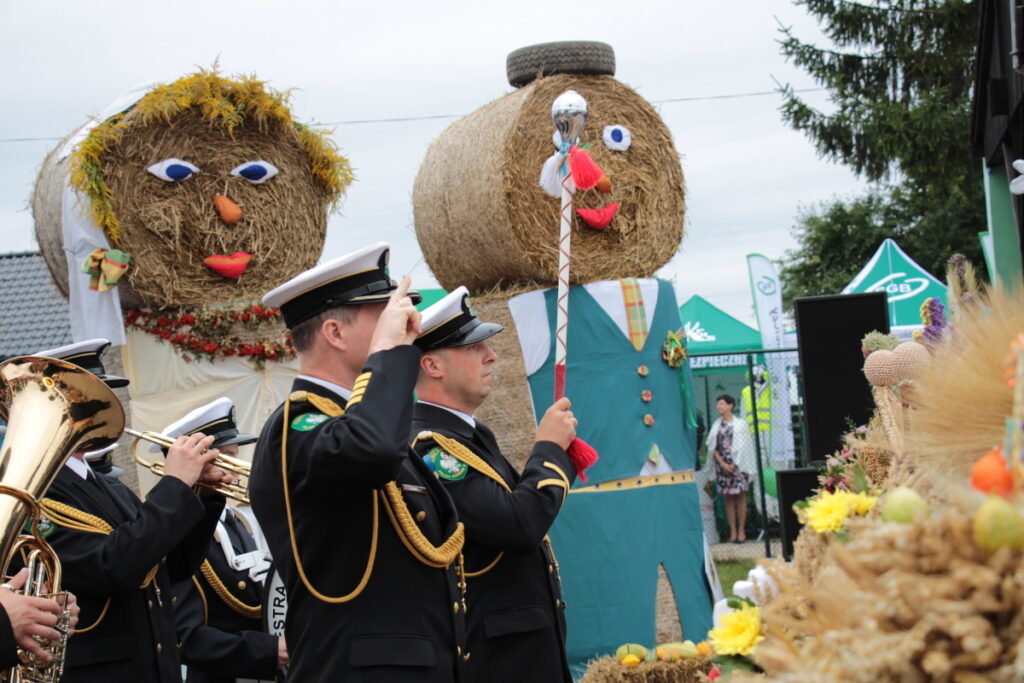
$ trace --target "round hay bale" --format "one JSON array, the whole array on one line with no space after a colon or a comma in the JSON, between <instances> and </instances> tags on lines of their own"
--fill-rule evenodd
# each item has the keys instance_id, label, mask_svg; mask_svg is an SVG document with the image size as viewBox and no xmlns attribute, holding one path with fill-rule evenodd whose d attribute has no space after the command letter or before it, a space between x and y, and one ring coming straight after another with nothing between
<instances>
[{"instance_id":1,"label":"round hay bale","mask_svg":"<svg viewBox=\"0 0 1024 683\"><path fill-rule=\"evenodd\" d=\"M589 662L588 667L582 678L580 683L697 683L705 680L713 665L710 659L701 658L681 660L674 662L641 662L636 668L629 668L621 664L613 656L606 656Z\"/></svg>"},{"instance_id":2,"label":"round hay bale","mask_svg":"<svg viewBox=\"0 0 1024 683\"><path fill-rule=\"evenodd\" d=\"M616 201L621 204L611 224L601 232L589 228L575 215L573 221L571 281L575 284L599 280L650 276L674 256L682 239L685 208L683 174L670 132L651 105L631 89L610 76L560 75L538 79L455 122L431 143L416 179L413 194L416 233L426 261L442 286L449 290L463 284L474 291L530 284L534 287L556 284L560 201L546 194L538 183L543 162L556 151L552 141L551 102L566 89L576 90L588 100L590 116L579 142L590 145L592 157L611 180L612 192L606 195L594 190L576 192L574 207L598 209ZM615 124L627 127L633 139L627 151L608 150L602 139L603 127Z\"/></svg>"},{"instance_id":3,"label":"round hay bale","mask_svg":"<svg viewBox=\"0 0 1024 683\"><path fill-rule=\"evenodd\" d=\"M70 183L78 190L82 208L104 232L109 245L131 254L131 265L117 287L123 305L159 308L190 307L254 300L273 287L315 264L322 250L329 210L340 198L352 177L348 163L321 133L296 123L286 105L287 95L265 88L263 83L247 76L234 81L205 71L153 89L125 113L98 123L64 161L51 152L40 171L32 201L39 244L58 286L67 293L67 266L61 234L62 189ZM237 280L214 271L203 260L214 255L232 256L236 251L252 255L252 261ZM200 171L171 183L147 171L150 166L172 159L184 160ZM233 172L256 160L271 163L279 172L257 184ZM241 207L241 218L229 224L222 220L213 203L219 193Z\"/></svg>"}]
</instances>

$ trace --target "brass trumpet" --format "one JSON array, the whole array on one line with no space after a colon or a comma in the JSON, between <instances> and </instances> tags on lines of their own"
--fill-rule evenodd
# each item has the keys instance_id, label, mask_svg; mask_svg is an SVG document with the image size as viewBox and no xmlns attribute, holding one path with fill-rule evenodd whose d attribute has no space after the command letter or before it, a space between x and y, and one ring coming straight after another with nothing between
<instances>
[{"instance_id":1,"label":"brass trumpet","mask_svg":"<svg viewBox=\"0 0 1024 683\"><path fill-rule=\"evenodd\" d=\"M251 467L249 463L243 460L220 454L211 462L215 466L238 475L241 480L237 483L215 483L198 482L199 486L234 500L244 505L250 505L248 493L248 480ZM149 461L137 454L137 447L140 441L147 441L158 445L164 448L168 448L174 444L175 439L160 433L147 431L142 432L125 427L124 432L134 437L131 446L131 454L134 461L148 469L156 475L163 477L166 468L162 462Z\"/></svg>"}]
</instances>

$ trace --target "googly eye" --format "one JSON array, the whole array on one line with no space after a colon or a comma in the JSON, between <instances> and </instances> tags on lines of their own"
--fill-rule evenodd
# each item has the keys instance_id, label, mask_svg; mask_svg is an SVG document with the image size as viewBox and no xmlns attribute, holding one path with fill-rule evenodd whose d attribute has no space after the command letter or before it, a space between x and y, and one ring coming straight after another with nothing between
<instances>
[{"instance_id":1,"label":"googly eye","mask_svg":"<svg viewBox=\"0 0 1024 683\"><path fill-rule=\"evenodd\" d=\"M147 171L164 181L171 182L178 182L187 179L201 170L189 162L176 158L169 158L147 167Z\"/></svg>"},{"instance_id":2,"label":"googly eye","mask_svg":"<svg viewBox=\"0 0 1024 683\"><path fill-rule=\"evenodd\" d=\"M620 124L615 124L604 127L602 135L604 143L608 149L616 151L624 151L628 150L631 144L631 134L628 128Z\"/></svg>"},{"instance_id":3,"label":"googly eye","mask_svg":"<svg viewBox=\"0 0 1024 683\"><path fill-rule=\"evenodd\" d=\"M233 169L230 174L234 176L239 176L253 184L260 184L270 179L279 173L279 169L269 162L262 160L246 162Z\"/></svg>"}]
</instances>

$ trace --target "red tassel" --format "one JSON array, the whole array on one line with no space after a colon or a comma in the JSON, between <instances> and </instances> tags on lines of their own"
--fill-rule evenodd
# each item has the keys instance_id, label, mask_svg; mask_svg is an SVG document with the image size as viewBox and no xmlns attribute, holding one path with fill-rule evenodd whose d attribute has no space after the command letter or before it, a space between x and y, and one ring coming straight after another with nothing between
<instances>
[{"instance_id":1,"label":"red tassel","mask_svg":"<svg viewBox=\"0 0 1024 683\"><path fill-rule=\"evenodd\" d=\"M588 190L595 187L605 174L600 168L590 157L589 151L573 146L570 150L570 167L574 183L579 190Z\"/></svg>"},{"instance_id":2,"label":"red tassel","mask_svg":"<svg viewBox=\"0 0 1024 683\"><path fill-rule=\"evenodd\" d=\"M585 474L585 470L597 462L599 458L597 451L591 446L580 438L574 438L567 449L567 453L577 470L577 474L582 481L586 482L588 479Z\"/></svg>"}]
</instances>

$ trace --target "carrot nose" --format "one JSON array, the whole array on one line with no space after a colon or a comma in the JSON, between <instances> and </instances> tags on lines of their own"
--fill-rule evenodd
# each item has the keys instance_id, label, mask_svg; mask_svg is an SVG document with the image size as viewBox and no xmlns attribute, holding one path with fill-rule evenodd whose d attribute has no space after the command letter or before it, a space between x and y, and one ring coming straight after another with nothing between
<instances>
[{"instance_id":1,"label":"carrot nose","mask_svg":"<svg viewBox=\"0 0 1024 683\"><path fill-rule=\"evenodd\" d=\"M595 187L600 192L606 194L610 193L612 190L612 183L607 175L605 173L598 181Z\"/></svg>"},{"instance_id":2,"label":"carrot nose","mask_svg":"<svg viewBox=\"0 0 1024 683\"><path fill-rule=\"evenodd\" d=\"M219 194L215 194L214 199L214 206L222 221L227 224L231 224L237 221L241 217L242 213L241 207L224 195Z\"/></svg>"}]
</instances>

